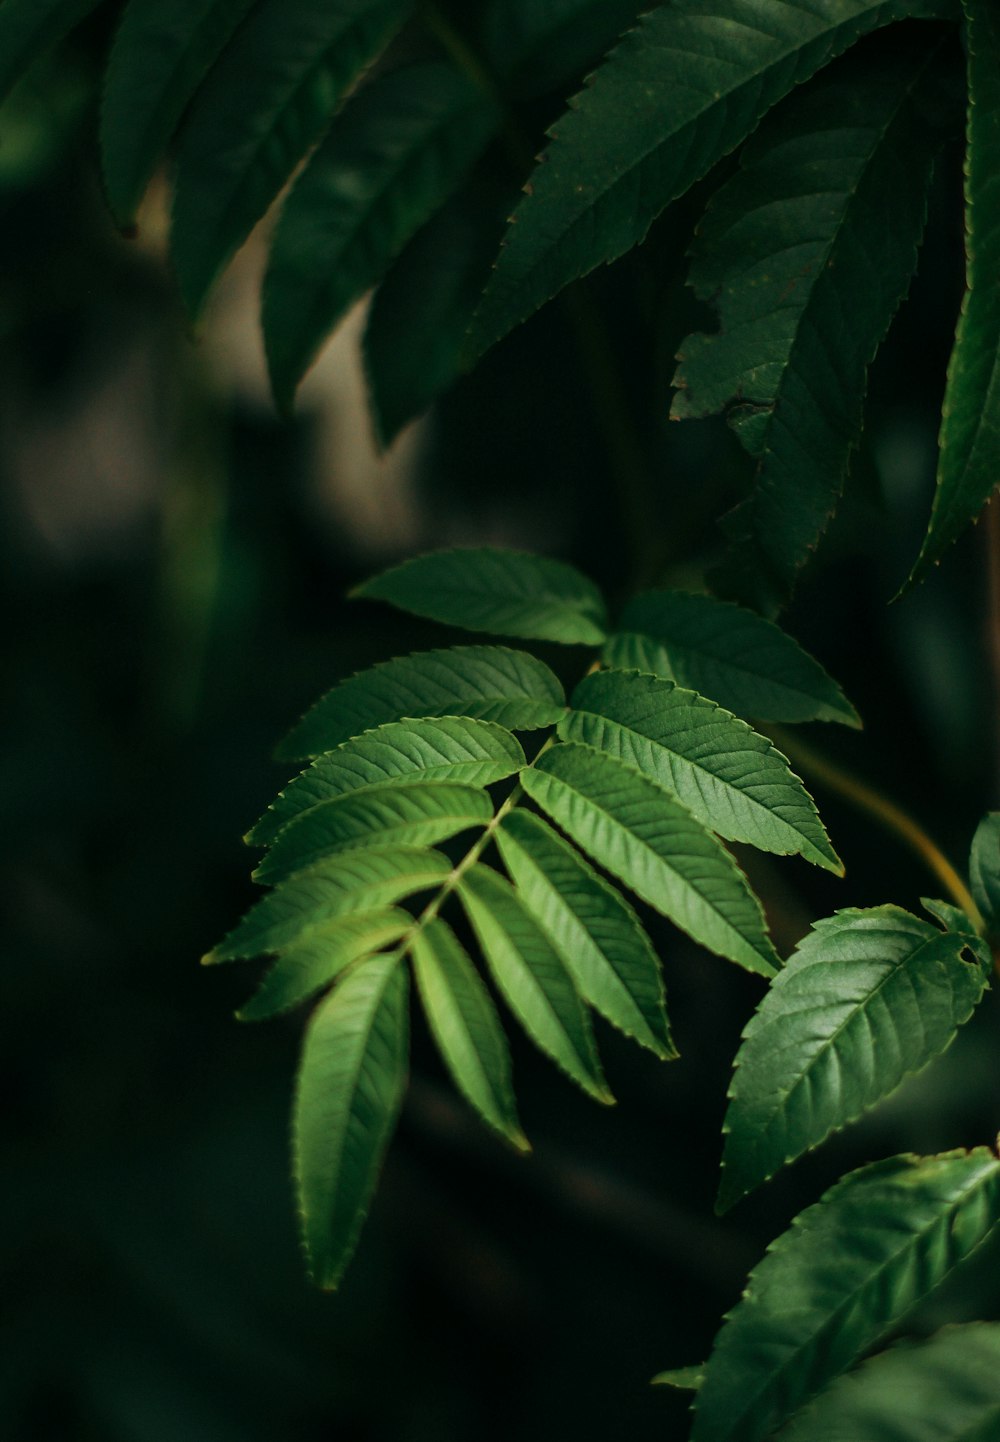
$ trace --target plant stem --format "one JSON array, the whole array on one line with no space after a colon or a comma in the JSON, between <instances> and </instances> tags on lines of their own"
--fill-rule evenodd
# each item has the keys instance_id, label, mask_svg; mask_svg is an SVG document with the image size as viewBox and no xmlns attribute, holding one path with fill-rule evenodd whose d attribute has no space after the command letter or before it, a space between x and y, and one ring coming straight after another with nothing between
<instances>
[{"instance_id":1,"label":"plant stem","mask_svg":"<svg viewBox=\"0 0 1000 1442\"><path fill-rule=\"evenodd\" d=\"M933 840L915 819L893 802L858 777L838 766L783 730L768 728L769 733L791 761L822 784L869 815L917 854L945 889L951 900L965 912L979 934L984 934L984 920L968 888L956 869Z\"/></svg>"}]
</instances>

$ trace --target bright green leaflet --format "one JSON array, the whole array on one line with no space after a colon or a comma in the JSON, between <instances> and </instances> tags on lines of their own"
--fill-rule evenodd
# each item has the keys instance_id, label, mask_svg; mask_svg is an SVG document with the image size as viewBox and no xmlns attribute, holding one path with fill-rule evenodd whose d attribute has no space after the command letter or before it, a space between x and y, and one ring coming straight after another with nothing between
<instances>
[{"instance_id":1,"label":"bright green leaflet","mask_svg":"<svg viewBox=\"0 0 1000 1442\"><path fill-rule=\"evenodd\" d=\"M987 948L966 928L964 933L944 932L893 905L866 910L846 910L818 923L785 964L745 1030L731 1087L719 1206L726 1208L791 1161L861 1115L946 1049L985 993L991 962Z\"/></svg>"},{"instance_id":2,"label":"bright green leaflet","mask_svg":"<svg viewBox=\"0 0 1000 1442\"><path fill-rule=\"evenodd\" d=\"M643 7L642 0L496 0L488 6L484 29L484 49L489 62L519 99L539 96L577 80L584 70L600 60L621 34L634 23L637 14Z\"/></svg>"},{"instance_id":3,"label":"bright green leaflet","mask_svg":"<svg viewBox=\"0 0 1000 1442\"><path fill-rule=\"evenodd\" d=\"M303 937L285 949L255 994L237 1013L238 1020L258 1021L272 1018L298 1005L326 986L350 965L400 940L412 926L413 920L409 913L393 906L376 910L356 912L312 927Z\"/></svg>"},{"instance_id":4,"label":"bright green leaflet","mask_svg":"<svg viewBox=\"0 0 1000 1442\"><path fill-rule=\"evenodd\" d=\"M303 1232L311 1273L320 1287L335 1288L353 1252L401 1102L406 1080L408 1051L407 972L396 956L372 958L351 971L316 1011L307 1032L299 1071L294 1113L294 1157Z\"/></svg>"},{"instance_id":5,"label":"bright green leaflet","mask_svg":"<svg viewBox=\"0 0 1000 1442\"><path fill-rule=\"evenodd\" d=\"M704 1380L705 1372L705 1366L694 1366L690 1367L671 1369L659 1373L651 1379L651 1384L671 1387L679 1390L695 1392L699 1390Z\"/></svg>"},{"instance_id":6,"label":"bright green leaflet","mask_svg":"<svg viewBox=\"0 0 1000 1442\"><path fill-rule=\"evenodd\" d=\"M392 722L352 739L320 757L284 789L246 838L253 844L268 844L292 818L340 795L399 779L452 781L483 787L515 774L525 763L524 751L512 734L494 723L463 717L441 717Z\"/></svg>"},{"instance_id":7,"label":"bright green leaflet","mask_svg":"<svg viewBox=\"0 0 1000 1442\"><path fill-rule=\"evenodd\" d=\"M102 103L100 133L105 183L112 208L120 223L130 223L155 168L161 158L191 97L249 9L254 0L139 0L128 0L108 61Z\"/></svg>"},{"instance_id":8,"label":"bright green leaflet","mask_svg":"<svg viewBox=\"0 0 1000 1442\"><path fill-rule=\"evenodd\" d=\"M466 629L573 644L598 645L605 639L607 620L604 598L592 581L566 563L524 552L487 547L478 547L435 552L405 562L356 588L354 595L387 601L403 610Z\"/></svg>"},{"instance_id":9,"label":"bright green leaflet","mask_svg":"<svg viewBox=\"0 0 1000 1442\"><path fill-rule=\"evenodd\" d=\"M759 461L753 491L743 513L746 540L770 578L765 584L780 599L821 535L840 495L852 449L859 438L867 369L915 270L932 168L941 137L925 113L936 97L942 46L937 28L903 37L889 54L850 56L789 100L762 127L743 152L740 171L716 193L700 226L689 281L700 298L717 300L720 328L717 334L689 336L682 344L673 416L700 417L733 406L732 419L745 446Z\"/></svg>"},{"instance_id":10,"label":"bright green leaflet","mask_svg":"<svg viewBox=\"0 0 1000 1442\"><path fill-rule=\"evenodd\" d=\"M295 168L330 121L343 95L366 65L377 55L411 11L413 0L295 0L262 0L236 35L197 96L180 140L171 241L173 259L184 299L191 313L197 313L211 284L272 203Z\"/></svg>"},{"instance_id":11,"label":"bright green leaflet","mask_svg":"<svg viewBox=\"0 0 1000 1442\"><path fill-rule=\"evenodd\" d=\"M859 1370L837 1381L782 1432L782 1442L937 1442L990 1442L1000 1435L1000 1325L979 1323L947 1327L925 1342L901 1344L865 1363Z\"/></svg>"},{"instance_id":12,"label":"bright green leaflet","mask_svg":"<svg viewBox=\"0 0 1000 1442\"><path fill-rule=\"evenodd\" d=\"M744 1296L727 1318L716 1341L696 1403L692 1442L760 1442L889 1331L992 1233L1000 1217L1000 1162L988 1149L925 1158L902 1156L873 1164L840 1180L819 1202L804 1210L753 1271Z\"/></svg>"},{"instance_id":13,"label":"bright green leaflet","mask_svg":"<svg viewBox=\"0 0 1000 1442\"><path fill-rule=\"evenodd\" d=\"M306 714L276 751L281 760L310 759L365 731L403 717L460 714L494 721L515 730L531 730L554 724L564 711L564 693L553 671L531 655L502 647L468 646L421 653L380 663L343 681L324 695Z\"/></svg>"},{"instance_id":14,"label":"bright green leaflet","mask_svg":"<svg viewBox=\"0 0 1000 1442\"><path fill-rule=\"evenodd\" d=\"M371 81L349 102L295 184L284 205L274 237L263 296L263 326L272 387L278 407L290 408L296 389L324 339L353 302L380 280L387 266L462 181L491 138L498 122L496 104L479 86L449 63L433 61L401 67Z\"/></svg>"},{"instance_id":15,"label":"bright green leaflet","mask_svg":"<svg viewBox=\"0 0 1000 1442\"><path fill-rule=\"evenodd\" d=\"M455 1084L483 1119L521 1150L530 1149L518 1122L511 1081L509 1049L496 1010L477 972L449 926L439 918L432 918L415 934L411 950L416 981L430 1028Z\"/></svg>"},{"instance_id":16,"label":"bright green leaflet","mask_svg":"<svg viewBox=\"0 0 1000 1442\"><path fill-rule=\"evenodd\" d=\"M441 853L417 846L397 845L352 850L319 862L265 895L218 946L204 957L205 964L235 961L282 950L298 941L307 931L336 917L387 905L440 884L451 871L451 862Z\"/></svg>"},{"instance_id":17,"label":"bright green leaflet","mask_svg":"<svg viewBox=\"0 0 1000 1442\"><path fill-rule=\"evenodd\" d=\"M966 228L967 282L943 405L937 483L929 529L911 579L924 575L978 512L994 490L1000 476L1000 293L995 282L1000 268L1000 206L997 195L997 176L1000 163L1000 14L992 0L963 0L968 47L968 144L966 160Z\"/></svg>"},{"instance_id":18,"label":"bright green leaflet","mask_svg":"<svg viewBox=\"0 0 1000 1442\"><path fill-rule=\"evenodd\" d=\"M638 669L660 675L707 696L741 717L766 721L802 722L812 720L835 721L859 728L861 720L832 677L793 638L754 611L707 595L673 590L642 592L625 606L617 628L605 645L603 656L608 665L622 669Z\"/></svg>"},{"instance_id":19,"label":"bright green leaflet","mask_svg":"<svg viewBox=\"0 0 1000 1442\"><path fill-rule=\"evenodd\" d=\"M604 671L587 676L572 694L571 707L557 728L561 737L607 752L669 790L700 823L727 839L748 842L765 851L781 854L799 853L823 868L842 875L843 867L831 845L811 798L772 743L714 702L660 678L636 672Z\"/></svg>"},{"instance_id":20,"label":"bright green leaflet","mask_svg":"<svg viewBox=\"0 0 1000 1442\"><path fill-rule=\"evenodd\" d=\"M570 975L554 946L510 884L486 866L469 870L459 882L459 895L499 990L529 1036L589 1095L605 1104L613 1100L602 1075L588 1017Z\"/></svg>"},{"instance_id":21,"label":"bright green leaflet","mask_svg":"<svg viewBox=\"0 0 1000 1442\"><path fill-rule=\"evenodd\" d=\"M995 922L1000 915L1000 812L990 812L977 828L972 845L970 859L970 881L973 897L987 921Z\"/></svg>"},{"instance_id":22,"label":"bright green leaflet","mask_svg":"<svg viewBox=\"0 0 1000 1442\"><path fill-rule=\"evenodd\" d=\"M596 73L593 82L549 132L552 139L519 207L471 333L469 356L480 354L575 279L622 254L643 239L653 219L753 131L762 117L787 93L872 29L907 16L954 17L954 6L946 0L676 0L645 15Z\"/></svg>"},{"instance_id":23,"label":"bright green leaflet","mask_svg":"<svg viewBox=\"0 0 1000 1442\"><path fill-rule=\"evenodd\" d=\"M676 1056L666 1017L662 976L656 954L631 906L585 860L540 818L523 810L514 810L504 818L496 834L500 853L521 897L555 945L582 996L614 1025L665 1060Z\"/></svg>"},{"instance_id":24,"label":"bright green leaflet","mask_svg":"<svg viewBox=\"0 0 1000 1442\"><path fill-rule=\"evenodd\" d=\"M270 884L312 864L325 856L348 848L395 843L425 845L445 840L470 827L485 825L493 817L493 805L487 793L479 788L447 782L409 782L403 781L341 796L300 815L283 830L254 873L254 879Z\"/></svg>"},{"instance_id":25,"label":"bright green leaflet","mask_svg":"<svg viewBox=\"0 0 1000 1442\"><path fill-rule=\"evenodd\" d=\"M98 7L100 0L4 0L0 7L0 102L4 99L24 75L33 62L54 46L79 23Z\"/></svg>"},{"instance_id":26,"label":"bright green leaflet","mask_svg":"<svg viewBox=\"0 0 1000 1442\"><path fill-rule=\"evenodd\" d=\"M779 960L768 937L760 905L728 851L661 787L609 756L577 743L564 743L540 756L521 776L527 794L593 858L702 945L764 976L774 975Z\"/></svg>"}]
</instances>

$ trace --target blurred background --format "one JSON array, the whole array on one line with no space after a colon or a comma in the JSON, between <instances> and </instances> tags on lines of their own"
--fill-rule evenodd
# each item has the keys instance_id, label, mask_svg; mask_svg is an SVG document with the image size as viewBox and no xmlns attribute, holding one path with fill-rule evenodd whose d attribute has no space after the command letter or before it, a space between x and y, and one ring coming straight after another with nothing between
<instances>
[{"instance_id":1,"label":"blurred background","mask_svg":"<svg viewBox=\"0 0 1000 1442\"><path fill-rule=\"evenodd\" d=\"M992 1142L1000 1117L994 996L943 1059L884 1107L719 1222L712 1213L729 1064L760 985L654 921L681 1060L665 1066L599 1027L616 1109L595 1108L513 1034L516 1082L534 1156L518 1160L483 1132L451 1090L418 1026L412 1089L371 1218L341 1293L321 1296L309 1287L298 1249L287 1159L288 1112L302 1017L244 1027L231 1018L260 973L256 964L202 971L197 962L253 898L243 834L286 778L270 759L274 743L313 699L350 671L416 647L448 643L448 632L344 598L351 584L402 555L457 541L517 544L574 560L621 601L639 580L698 585L716 546L715 519L747 486L746 460L721 423L667 424L673 349L700 318L684 290L682 261L692 216L675 211L638 253L592 279L569 306L550 306L381 457L370 437L355 315L323 354L290 421L278 420L267 396L256 313L262 246L252 241L220 286L197 336L189 332L165 255L166 181L150 195L135 238L118 236L103 205L93 140L101 17L23 83L0 118L0 583L6 615L2 728L6 1000L0 1012L7 1140L0 1359L0 1435L14 1442L269 1442L683 1438L686 1398L649 1388L654 1371L699 1362L766 1243L844 1169L892 1152ZM997 801L998 526L981 523L920 591L890 606L918 546L933 479L936 420L961 280L960 156L941 164L919 279L874 370L869 421L842 511L786 621L843 684L867 722L859 735L806 727L808 744L909 809L962 867L977 819ZM799 861L745 859L783 949L834 907L893 901L913 907L936 887L915 856L817 783L816 797L848 871L841 883ZM980 1260L911 1325L1000 1315L1000 1272ZM544 657L571 680L588 658L552 648ZM572 312L577 304L601 337L600 364Z\"/></svg>"}]
</instances>

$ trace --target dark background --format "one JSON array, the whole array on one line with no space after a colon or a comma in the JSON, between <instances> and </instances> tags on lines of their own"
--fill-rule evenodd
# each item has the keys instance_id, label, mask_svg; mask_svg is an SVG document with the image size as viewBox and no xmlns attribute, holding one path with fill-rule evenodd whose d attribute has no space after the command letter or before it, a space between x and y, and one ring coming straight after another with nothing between
<instances>
[{"instance_id":1,"label":"dark background","mask_svg":"<svg viewBox=\"0 0 1000 1442\"><path fill-rule=\"evenodd\" d=\"M254 964L202 972L197 962L252 899L242 834L286 777L269 759L275 741L314 697L352 670L414 647L447 642L448 633L345 598L349 585L400 554L456 541L510 542L575 560L621 600L640 578L695 584L715 545L714 520L748 481L742 455L722 425L666 422L675 342L700 319L682 290L688 213L668 216L639 253L587 283L585 304L600 326L632 462L612 462L590 365L565 307L553 306L485 362L385 466L347 464L370 448L365 416L340 400L350 358L326 364L291 423L278 422L262 393L248 284L227 282L200 339L190 337L162 250L164 197L154 193L135 241L117 237L103 208L94 159L94 36L85 35L42 69L7 108L0 157L0 580L4 613L3 800L6 999L0 1013L9 1152L4 1175L0 1431L5 1438L153 1442L421 1442L425 1439L682 1438L686 1400L647 1386L655 1370L699 1361L765 1243L845 1168L897 1151L991 1142L998 1122L996 997L990 997L947 1055L870 1117L718 1222L712 1216L729 1063L760 984L658 925L679 1061L666 1066L599 1028L617 1108L597 1109L514 1036L516 1081L534 1157L517 1160L482 1131L448 1086L418 1024L411 1094L360 1249L339 1295L311 1290L298 1252L285 1139L301 1017L252 1028L231 1019L260 971ZM997 801L993 522L974 530L920 592L888 605L915 554L930 501L937 413L961 280L960 157L948 154L939 172L920 277L875 368L868 426L841 515L785 621L843 683L867 722L862 735L808 727L808 741L909 808L961 865L978 816ZM900 843L817 785L816 796L849 872L841 883L798 862L747 860L783 947L832 908L893 900L911 907L936 884ZM913 1321L1000 1315L1000 1284L990 1256ZM588 658L552 650L545 657L571 680Z\"/></svg>"}]
</instances>

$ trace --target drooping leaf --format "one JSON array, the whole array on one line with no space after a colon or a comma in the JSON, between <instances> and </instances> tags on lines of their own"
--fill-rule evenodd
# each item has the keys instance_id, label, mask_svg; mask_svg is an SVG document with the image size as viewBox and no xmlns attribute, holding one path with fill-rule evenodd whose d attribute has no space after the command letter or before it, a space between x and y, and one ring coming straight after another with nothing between
<instances>
[{"instance_id":1,"label":"drooping leaf","mask_svg":"<svg viewBox=\"0 0 1000 1442\"><path fill-rule=\"evenodd\" d=\"M529 1036L588 1094L605 1104L613 1101L602 1075L588 1016L560 954L508 882L486 866L470 868L459 881L458 892L498 988Z\"/></svg>"},{"instance_id":2,"label":"drooping leaf","mask_svg":"<svg viewBox=\"0 0 1000 1442\"><path fill-rule=\"evenodd\" d=\"M599 645L606 637L606 610L603 598L595 584L567 563L524 552L488 547L474 547L435 552L406 561L356 588L354 595L386 601L406 611L465 629L572 644Z\"/></svg>"},{"instance_id":3,"label":"drooping leaf","mask_svg":"<svg viewBox=\"0 0 1000 1442\"><path fill-rule=\"evenodd\" d=\"M352 848L395 844L430 845L447 839L470 827L485 825L493 817L493 805L487 793L479 788L449 782L413 782L403 781L340 796L296 817L282 830L254 873L254 879L271 884L332 854Z\"/></svg>"},{"instance_id":4,"label":"drooping leaf","mask_svg":"<svg viewBox=\"0 0 1000 1442\"><path fill-rule=\"evenodd\" d=\"M762 116L790 91L871 29L908 16L954 17L953 5L943 0L676 0L643 16L550 131L551 141L520 205L472 331L469 353L477 356L576 278L619 256L642 240L653 219L754 131Z\"/></svg>"},{"instance_id":5,"label":"drooping leaf","mask_svg":"<svg viewBox=\"0 0 1000 1442\"><path fill-rule=\"evenodd\" d=\"M287 786L247 836L253 844L268 844L291 819L340 795L400 779L456 782L482 787L507 778L526 764L523 749L511 733L496 724L464 717L439 717L392 722L367 732L324 754Z\"/></svg>"},{"instance_id":6,"label":"drooping leaf","mask_svg":"<svg viewBox=\"0 0 1000 1442\"><path fill-rule=\"evenodd\" d=\"M815 864L841 875L844 869L830 843L811 798L772 743L717 704L670 681L639 672L603 671L586 676L573 693L570 708L557 727L560 737L604 751L647 776L675 795L698 821L727 839L749 842L760 849L779 854L800 853Z\"/></svg>"},{"instance_id":7,"label":"drooping leaf","mask_svg":"<svg viewBox=\"0 0 1000 1442\"><path fill-rule=\"evenodd\" d=\"M531 98L558 90L577 79L591 66L602 58L618 37L632 24L643 5L642 0L495 0L487 9L484 27L484 50L491 66L518 98Z\"/></svg>"},{"instance_id":8,"label":"drooping leaf","mask_svg":"<svg viewBox=\"0 0 1000 1442\"><path fill-rule=\"evenodd\" d=\"M1000 211L995 190L1000 155L1000 14L992 0L964 0L968 54L968 97L967 152L965 169L967 284L951 360L942 412L937 483L928 532L911 580L926 574L990 497L1000 478L1000 295L995 282L1000 264Z\"/></svg>"},{"instance_id":9,"label":"drooping leaf","mask_svg":"<svg viewBox=\"0 0 1000 1442\"><path fill-rule=\"evenodd\" d=\"M396 956L371 958L350 972L316 1011L307 1032L299 1072L294 1118L294 1157L303 1232L311 1273L320 1287L335 1288L355 1246L405 1089L408 1049L407 972Z\"/></svg>"},{"instance_id":10,"label":"drooping leaf","mask_svg":"<svg viewBox=\"0 0 1000 1442\"><path fill-rule=\"evenodd\" d=\"M720 329L716 334L690 336L683 342L672 413L676 417L704 416L733 406L740 440L760 460L753 490L740 518L758 567L779 600L821 535L841 492L850 456L860 434L866 372L915 269L933 163L942 135L926 91L936 98L943 46L937 29L904 37L882 53L850 57L785 103L763 126L743 152L740 171L717 191L700 226L689 281L702 299L718 298Z\"/></svg>"},{"instance_id":11,"label":"drooping leaf","mask_svg":"<svg viewBox=\"0 0 1000 1442\"><path fill-rule=\"evenodd\" d=\"M664 590L643 593L626 604L616 632L609 637L604 649L604 660L613 667L644 670L671 679L708 697L741 717L766 721L802 722L812 720L835 721L856 727L861 723L856 711L827 672L786 633L753 611L709 596L680 591Z\"/></svg>"},{"instance_id":12,"label":"drooping leaf","mask_svg":"<svg viewBox=\"0 0 1000 1442\"><path fill-rule=\"evenodd\" d=\"M972 844L970 858L970 881L973 897L987 921L995 922L1000 916L1000 812L990 812L978 826Z\"/></svg>"},{"instance_id":13,"label":"drooping leaf","mask_svg":"<svg viewBox=\"0 0 1000 1442\"><path fill-rule=\"evenodd\" d=\"M659 1373L651 1379L651 1385L658 1385L667 1386L678 1390L695 1392L699 1390L704 1380L705 1369L704 1365L670 1369Z\"/></svg>"},{"instance_id":14,"label":"drooping leaf","mask_svg":"<svg viewBox=\"0 0 1000 1442\"><path fill-rule=\"evenodd\" d=\"M945 932L893 905L864 910L848 909L818 923L785 964L745 1030L731 1087L719 1204L724 1209L839 1128L856 1119L947 1048L982 997L989 976L990 956L967 922L964 933Z\"/></svg>"},{"instance_id":15,"label":"drooping leaf","mask_svg":"<svg viewBox=\"0 0 1000 1442\"><path fill-rule=\"evenodd\" d=\"M380 280L387 266L462 181L494 133L498 119L497 104L484 89L449 62L427 61L397 68L371 81L345 108L295 184L284 205L274 237L263 297L263 326L272 389L279 407L289 408L298 385L325 338L353 302Z\"/></svg>"},{"instance_id":16,"label":"drooping leaf","mask_svg":"<svg viewBox=\"0 0 1000 1442\"><path fill-rule=\"evenodd\" d=\"M413 925L413 916L397 907L385 907L380 909L353 913L314 925L301 937L284 950L253 997L237 1013L238 1020L249 1021L269 1019L298 1005L326 986L350 965L399 941Z\"/></svg>"},{"instance_id":17,"label":"drooping leaf","mask_svg":"<svg viewBox=\"0 0 1000 1442\"><path fill-rule=\"evenodd\" d=\"M112 208L120 223L130 223L155 168L162 157L186 107L206 73L252 5L253 0L129 0L108 59L102 104L100 134L105 181Z\"/></svg>"},{"instance_id":18,"label":"drooping leaf","mask_svg":"<svg viewBox=\"0 0 1000 1442\"><path fill-rule=\"evenodd\" d=\"M182 295L192 315L198 312L212 282L244 241L328 123L351 83L384 46L412 10L413 0L295 0L261 0L218 62L193 104L179 146L171 244Z\"/></svg>"},{"instance_id":19,"label":"drooping leaf","mask_svg":"<svg viewBox=\"0 0 1000 1442\"><path fill-rule=\"evenodd\" d=\"M485 1121L522 1151L529 1148L518 1121L511 1083L509 1050L497 1013L482 981L450 927L438 916L425 923L415 936L411 950L417 984L429 1025L455 1084Z\"/></svg>"},{"instance_id":20,"label":"drooping leaf","mask_svg":"<svg viewBox=\"0 0 1000 1442\"><path fill-rule=\"evenodd\" d=\"M888 1332L919 1301L929 1294L994 1231L1000 1216L1000 1161L987 1148L926 1158L903 1156L870 1165L843 1178L817 1203L803 1211L752 1272L744 1296L726 1320L718 1336L696 1402L692 1442L760 1442Z\"/></svg>"},{"instance_id":21,"label":"drooping leaf","mask_svg":"<svg viewBox=\"0 0 1000 1442\"><path fill-rule=\"evenodd\" d=\"M938 1442L991 1442L1000 1435L1000 1324L976 1323L947 1327L924 1342L899 1344L870 1360L854 1372L838 1380L782 1431L782 1442Z\"/></svg>"},{"instance_id":22,"label":"drooping leaf","mask_svg":"<svg viewBox=\"0 0 1000 1442\"><path fill-rule=\"evenodd\" d=\"M227 962L277 952L297 942L310 928L343 916L396 903L406 897L441 884L452 868L449 859L436 851L415 846L395 845L348 851L317 863L264 896L218 946L204 957L205 964Z\"/></svg>"},{"instance_id":23,"label":"drooping leaf","mask_svg":"<svg viewBox=\"0 0 1000 1442\"><path fill-rule=\"evenodd\" d=\"M78 24L99 7L101 0L4 0L0 7L0 101L4 100L35 60L54 47Z\"/></svg>"},{"instance_id":24,"label":"drooping leaf","mask_svg":"<svg viewBox=\"0 0 1000 1442\"><path fill-rule=\"evenodd\" d=\"M554 672L530 654L502 647L472 646L425 652L380 663L339 683L310 709L277 750L280 760L310 759L363 732L402 718L460 714L491 721L515 730L532 730L556 723L564 708L564 692Z\"/></svg>"},{"instance_id":25,"label":"drooping leaf","mask_svg":"<svg viewBox=\"0 0 1000 1442\"><path fill-rule=\"evenodd\" d=\"M676 1056L665 1011L664 990L658 959L636 915L623 897L591 868L580 855L537 816L516 808L504 818L496 833L500 853L521 897L557 948L581 995L614 1025L665 1060Z\"/></svg>"},{"instance_id":26,"label":"drooping leaf","mask_svg":"<svg viewBox=\"0 0 1000 1442\"><path fill-rule=\"evenodd\" d=\"M677 801L655 783L610 756L568 741L547 752L522 774L522 784L532 799L598 862L704 946L762 975L772 976L779 961L769 940L760 906L730 854Z\"/></svg>"}]
</instances>

